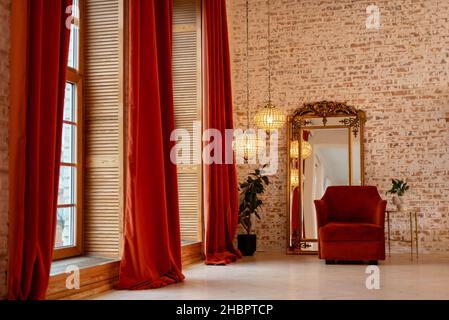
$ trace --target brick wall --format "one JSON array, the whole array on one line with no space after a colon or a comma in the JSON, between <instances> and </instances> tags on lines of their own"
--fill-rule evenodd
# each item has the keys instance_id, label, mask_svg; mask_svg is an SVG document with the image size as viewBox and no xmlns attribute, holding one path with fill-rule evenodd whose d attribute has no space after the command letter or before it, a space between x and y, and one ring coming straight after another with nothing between
<instances>
[{"instance_id":1,"label":"brick wall","mask_svg":"<svg viewBox=\"0 0 449 320\"><path fill-rule=\"evenodd\" d=\"M392 177L407 178L412 188L406 200L411 206L420 210L419 230L420 246L424 252L448 251L449 245L449 2L445 0L362 1L344 0L272 0L272 44L273 102L289 114L305 102L324 100L345 101L366 111L368 116L365 154L367 183L378 186L382 194L388 189ZM250 0L250 81L251 101L250 106L251 122L256 111L266 101L268 88L267 73L268 68L267 49L267 2L263 0ZM274 183L269 189L262 221L257 226L260 250L284 250L286 240L286 211L285 171L286 145L284 128L280 134L280 169L278 175L271 178ZM231 38L235 120L236 127L246 128L246 31L245 0L228 0L228 10ZM367 30L365 24L367 16L366 9L372 3L380 8L382 25L380 30ZM395 238L407 237L405 218L395 221ZM240 181L251 168L239 166Z\"/></svg>"},{"instance_id":2,"label":"brick wall","mask_svg":"<svg viewBox=\"0 0 449 320\"><path fill-rule=\"evenodd\" d=\"M10 46L9 28L10 0L0 0L0 299L6 294L6 276L7 254L7 236L8 196L8 129L9 107L9 44Z\"/></svg>"}]
</instances>

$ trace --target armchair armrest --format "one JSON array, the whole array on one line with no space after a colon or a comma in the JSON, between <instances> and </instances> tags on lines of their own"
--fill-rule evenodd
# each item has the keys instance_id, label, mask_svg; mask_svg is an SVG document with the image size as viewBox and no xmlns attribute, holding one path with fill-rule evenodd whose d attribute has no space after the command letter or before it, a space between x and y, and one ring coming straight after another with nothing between
<instances>
[{"instance_id":1,"label":"armchair armrest","mask_svg":"<svg viewBox=\"0 0 449 320\"><path fill-rule=\"evenodd\" d=\"M384 227L385 225L385 215L386 211L387 201L383 200L379 201L376 207L374 217L374 223L379 226Z\"/></svg>"},{"instance_id":2,"label":"armchair armrest","mask_svg":"<svg viewBox=\"0 0 449 320\"><path fill-rule=\"evenodd\" d=\"M328 222L328 210L326 202L322 200L316 200L314 201L317 215L317 220L318 230L322 227L326 225Z\"/></svg>"}]
</instances>

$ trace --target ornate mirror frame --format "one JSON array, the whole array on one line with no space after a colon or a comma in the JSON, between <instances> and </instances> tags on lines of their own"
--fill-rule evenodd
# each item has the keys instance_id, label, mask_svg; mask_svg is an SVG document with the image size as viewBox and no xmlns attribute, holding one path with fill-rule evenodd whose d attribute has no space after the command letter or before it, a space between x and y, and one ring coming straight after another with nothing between
<instances>
[{"instance_id":1,"label":"ornate mirror frame","mask_svg":"<svg viewBox=\"0 0 449 320\"><path fill-rule=\"evenodd\" d=\"M347 104L346 102L336 102L323 101L319 102L306 103L300 108L296 110L288 117L287 140L287 211L288 215L287 236L287 254L317 254L317 251L306 250L310 245L310 243L318 242L318 239L304 239L301 231L298 239L292 241L292 230L291 207L293 199L291 198L292 180L292 175L291 171L292 160L298 159L298 185L303 186L303 164L305 159L302 159L301 153L303 141L303 131L309 129L333 129L348 128L349 170L349 185L352 185L352 177L353 173L352 164L352 137L360 137L360 176L361 184L365 185L364 166L364 133L366 120L366 116L365 112ZM291 144L293 133L298 136L299 158L292 158L290 152ZM301 187L298 200L299 216L299 223L302 229L303 223L303 189ZM322 119L322 126L312 122L313 119ZM331 124L328 123L333 120Z\"/></svg>"}]
</instances>

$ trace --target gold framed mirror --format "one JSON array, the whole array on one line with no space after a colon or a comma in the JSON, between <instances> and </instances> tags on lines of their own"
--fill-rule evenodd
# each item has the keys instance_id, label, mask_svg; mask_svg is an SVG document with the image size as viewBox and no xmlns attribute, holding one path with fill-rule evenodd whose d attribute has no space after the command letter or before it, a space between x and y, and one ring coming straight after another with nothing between
<instances>
[{"instance_id":1,"label":"gold framed mirror","mask_svg":"<svg viewBox=\"0 0 449 320\"><path fill-rule=\"evenodd\" d=\"M365 112L350 106L346 103L324 101L305 104L288 117L287 142L287 210L288 214L287 237L287 254L318 254L318 234L314 201L320 199L328 186L347 185L365 185L364 168L364 133L366 118Z\"/></svg>"}]
</instances>

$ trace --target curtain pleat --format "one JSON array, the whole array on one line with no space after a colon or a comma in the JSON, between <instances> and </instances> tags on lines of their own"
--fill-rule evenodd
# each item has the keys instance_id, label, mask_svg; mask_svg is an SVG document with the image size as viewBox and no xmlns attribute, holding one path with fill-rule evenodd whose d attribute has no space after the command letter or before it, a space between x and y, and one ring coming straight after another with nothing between
<instances>
[{"instance_id":1,"label":"curtain pleat","mask_svg":"<svg viewBox=\"0 0 449 320\"><path fill-rule=\"evenodd\" d=\"M172 1L162 0L149 1L137 0L129 0L130 39L129 47L130 65L130 87L127 144L128 148L124 244L124 251L121 263L118 289L138 290L156 288L182 281L184 277L182 273L177 177L176 166L170 161L170 150L175 144L169 140L174 127L174 117L172 67Z\"/></svg>"},{"instance_id":2,"label":"curtain pleat","mask_svg":"<svg viewBox=\"0 0 449 320\"><path fill-rule=\"evenodd\" d=\"M224 139L226 129L233 129L233 117L229 46L225 0L211 0L203 2L204 16L204 28L206 69L205 76L205 123L206 129L215 129L219 131ZM242 254L235 248L234 243L238 221L238 188L235 164L212 164L205 166L205 202L206 232L205 246L206 256L206 264L213 265L222 265L236 261ZM226 153L226 145L224 142L221 151L223 158Z\"/></svg>"},{"instance_id":3,"label":"curtain pleat","mask_svg":"<svg viewBox=\"0 0 449 320\"><path fill-rule=\"evenodd\" d=\"M44 299L48 283L54 245L61 150L65 86L70 32L66 25L67 18L66 9L72 4L72 0L13 0L12 4L11 87L11 101L9 143L10 157L9 161L10 183L8 295L8 299Z\"/></svg>"}]
</instances>

